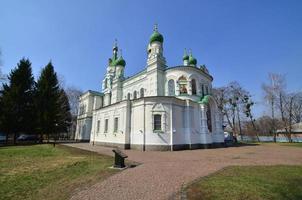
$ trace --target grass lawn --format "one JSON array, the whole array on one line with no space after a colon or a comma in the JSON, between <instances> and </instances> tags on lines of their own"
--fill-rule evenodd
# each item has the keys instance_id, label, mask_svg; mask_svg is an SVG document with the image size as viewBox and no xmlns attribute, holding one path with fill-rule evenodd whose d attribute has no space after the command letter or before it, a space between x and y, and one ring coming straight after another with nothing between
<instances>
[{"instance_id":1,"label":"grass lawn","mask_svg":"<svg viewBox=\"0 0 302 200\"><path fill-rule=\"evenodd\" d=\"M285 146L298 147L302 148L302 143L301 142L299 143L280 143L281 146Z\"/></svg>"},{"instance_id":2,"label":"grass lawn","mask_svg":"<svg viewBox=\"0 0 302 200\"><path fill-rule=\"evenodd\" d=\"M185 189L188 199L217 200L287 200L302 200L302 166L243 166L241 167L229 167L211 175L203 178L190 185Z\"/></svg>"},{"instance_id":3,"label":"grass lawn","mask_svg":"<svg viewBox=\"0 0 302 200\"><path fill-rule=\"evenodd\" d=\"M98 154L69 147L61 146L56 145L55 149L52 145L42 145L24 146L2 147L0 149L0 199L6 200L11 199L41 199L45 200L54 199L68 199L72 193L79 191L81 189L107 177L116 172L118 170L109 169L113 162L113 157L98 155Z\"/></svg>"}]
</instances>

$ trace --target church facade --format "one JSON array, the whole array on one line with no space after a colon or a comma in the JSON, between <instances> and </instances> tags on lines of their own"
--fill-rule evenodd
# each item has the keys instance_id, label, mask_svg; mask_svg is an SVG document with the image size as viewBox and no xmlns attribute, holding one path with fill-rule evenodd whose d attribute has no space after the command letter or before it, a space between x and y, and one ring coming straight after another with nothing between
<instances>
[{"instance_id":1,"label":"church facade","mask_svg":"<svg viewBox=\"0 0 302 200\"><path fill-rule=\"evenodd\" d=\"M123 75L126 63L122 56L118 56L119 49L116 43L113 47L113 54L108 63L107 70L102 83L102 91L98 92L89 90L79 98L79 110L77 122L76 137L77 140L86 140L93 144L130 149L153 150L172 150L205 148L224 144L224 136L222 126L222 116L213 97L211 95L213 77L209 73L206 67L197 65L197 61L193 56L191 51L188 56L186 50L182 60L182 64L178 66L168 67L164 56L163 45L164 39L155 26L153 33L150 38L147 50L147 61L146 66L143 70L132 76L127 78Z\"/></svg>"}]
</instances>

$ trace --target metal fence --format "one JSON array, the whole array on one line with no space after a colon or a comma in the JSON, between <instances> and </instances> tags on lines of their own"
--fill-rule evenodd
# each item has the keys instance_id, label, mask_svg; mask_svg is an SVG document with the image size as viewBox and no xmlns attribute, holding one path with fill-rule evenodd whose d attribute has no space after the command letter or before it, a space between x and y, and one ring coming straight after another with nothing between
<instances>
[{"instance_id":1,"label":"metal fence","mask_svg":"<svg viewBox=\"0 0 302 200\"><path fill-rule=\"evenodd\" d=\"M257 142L257 137L255 136L243 136L242 141L240 136L238 136L237 139L238 141L253 142ZM274 137L272 136L259 136L260 142L274 142ZM278 136L277 138L276 136L276 141L279 142L289 142L288 138L283 136ZM292 142L302 142L302 137L297 137L293 135L292 138Z\"/></svg>"}]
</instances>

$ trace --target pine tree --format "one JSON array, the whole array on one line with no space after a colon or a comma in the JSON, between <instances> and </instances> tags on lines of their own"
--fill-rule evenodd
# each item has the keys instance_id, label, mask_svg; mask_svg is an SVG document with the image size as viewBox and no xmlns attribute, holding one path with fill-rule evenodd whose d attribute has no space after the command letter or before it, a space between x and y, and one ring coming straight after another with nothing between
<instances>
[{"instance_id":1,"label":"pine tree","mask_svg":"<svg viewBox=\"0 0 302 200\"><path fill-rule=\"evenodd\" d=\"M70 128L72 118L70 110L70 106L68 98L66 93L62 88L60 92L60 97L59 101L60 105L60 110L59 117L60 115L58 126L58 132L60 133L64 133L68 132L69 126Z\"/></svg>"},{"instance_id":2,"label":"pine tree","mask_svg":"<svg viewBox=\"0 0 302 200\"><path fill-rule=\"evenodd\" d=\"M35 88L35 84L30 61L25 58L21 59L16 68L12 70L8 77L8 84L3 84L3 89L1 99L1 105L2 109L0 118L1 124L1 130L7 133L7 136L12 133L14 136L14 144L18 133L34 133L34 107L33 96Z\"/></svg>"},{"instance_id":3,"label":"pine tree","mask_svg":"<svg viewBox=\"0 0 302 200\"><path fill-rule=\"evenodd\" d=\"M52 135L57 134L60 120L60 89L58 81L57 75L54 70L54 67L50 61L41 72L40 76L37 82L36 88L36 98L35 96L38 124L38 130L41 134L45 134L49 142L49 136Z\"/></svg>"}]
</instances>

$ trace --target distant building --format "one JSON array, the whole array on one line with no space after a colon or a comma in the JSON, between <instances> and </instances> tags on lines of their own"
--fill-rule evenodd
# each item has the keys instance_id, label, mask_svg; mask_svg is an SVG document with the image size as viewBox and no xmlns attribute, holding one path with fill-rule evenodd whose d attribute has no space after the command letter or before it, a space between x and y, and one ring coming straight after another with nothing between
<instances>
[{"instance_id":1,"label":"distant building","mask_svg":"<svg viewBox=\"0 0 302 200\"><path fill-rule=\"evenodd\" d=\"M291 134L292 138L302 138L302 122L298 123L296 123L292 125L292 127ZM278 135L284 135L285 137L286 133L285 127L284 129L280 129L276 131ZM289 129L288 130L289 132Z\"/></svg>"},{"instance_id":2,"label":"distant building","mask_svg":"<svg viewBox=\"0 0 302 200\"><path fill-rule=\"evenodd\" d=\"M147 50L147 63L143 70L132 76L125 78L124 73L126 63L122 55L118 56L119 49L116 42L113 47L113 55L109 60L106 73L102 83L102 91L98 92L89 90L80 97L79 102L79 111L77 123L76 139L90 141L91 143L108 146L117 146L128 149L161 150L173 150L202 148L224 144L224 133L222 129L222 116L213 97L211 95L213 77L209 73L205 65L197 66L197 61L193 56L191 51L188 56L186 50L183 58L183 62L180 66L168 67L164 56L163 45L164 39L155 26L154 31L150 38Z\"/></svg>"}]
</instances>

